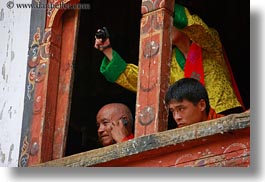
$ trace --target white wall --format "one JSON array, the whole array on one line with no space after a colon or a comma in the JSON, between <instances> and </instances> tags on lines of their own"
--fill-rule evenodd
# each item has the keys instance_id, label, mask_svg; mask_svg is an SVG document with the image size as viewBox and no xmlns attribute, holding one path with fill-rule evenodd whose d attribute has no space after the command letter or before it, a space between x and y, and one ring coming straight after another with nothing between
<instances>
[{"instance_id":1,"label":"white wall","mask_svg":"<svg viewBox=\"0 0 265 182\"><path fill-rule=\"evenodd\" d=\"M0 167L14 167L18 166L18 162L22 121L25 87L27 63L27 58L29 39L30 17L31 9L19 9L14 6L13 8L7 8L7 2L22 3L31 3L31 0L1 0L0 3Z\"/></svg>"}]
</instances>

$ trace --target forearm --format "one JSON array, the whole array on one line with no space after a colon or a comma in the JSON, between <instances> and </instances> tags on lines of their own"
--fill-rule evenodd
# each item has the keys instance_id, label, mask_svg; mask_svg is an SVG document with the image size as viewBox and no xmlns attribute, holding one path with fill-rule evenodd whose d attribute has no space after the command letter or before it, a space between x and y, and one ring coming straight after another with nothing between
<instances>
[{"instance_id":1,"label":"forearm","mask_svg":"<svg viewBox=\"0 0 265 182\"><path fill-rule=\"evenodd\" d=\"M112 47L109 47L107 48L102 51L104 55L108 58L108 59L110 62L113 58L112 53L113 55L113 51Z\"/></svg>"}]
</instances>

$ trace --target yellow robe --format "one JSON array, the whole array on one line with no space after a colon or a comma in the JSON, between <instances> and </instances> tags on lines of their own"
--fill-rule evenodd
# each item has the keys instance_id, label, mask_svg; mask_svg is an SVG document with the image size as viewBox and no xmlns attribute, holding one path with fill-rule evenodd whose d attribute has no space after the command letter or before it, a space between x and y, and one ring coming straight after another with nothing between
<instances>
[{"instance_id":1,"label":"yellow robe","mask_svg":"<svg viewBox=\"0 0 265 182\"><path fill-rule=\"evenodd\" d=\"M233 108L241 106L237 98L232 86L231 80L227 66L223 55L222 46L219 36L217 31L208 27L197 15L190 15L189 11L185 7L185 11L187 18L188 22L187 26L181 29L191 40L195 42L202 47L203 66L204 72L205 87L208 92L211 107L218 113ZM115 82L125 88L135 92L137 91L137 87L138 67L132 64L127 64L126 69L120 75ZM176 56L175 50L173 48L172 55L171 67L170 80L170 84L172 84L177 80L184 77L184 73L182 69L179 65Z\"/></svg>"}]
</instances>

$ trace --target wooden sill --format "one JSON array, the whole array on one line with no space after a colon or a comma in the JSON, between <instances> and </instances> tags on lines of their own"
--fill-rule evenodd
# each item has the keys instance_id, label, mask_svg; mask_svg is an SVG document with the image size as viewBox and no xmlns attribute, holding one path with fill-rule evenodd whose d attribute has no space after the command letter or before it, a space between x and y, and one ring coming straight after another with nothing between
<instances>
[{"instance_id":1,"label":"wooden sill","mask_svg":"<svg viewBox=\"0 0 265 182\"><path fill-rule=\"evenodd\" d=\"M74 155L32 166L30 167L47 167L52 166L63 167L61 166L70 167L78 167L101 166L141 166L144 162L144 166L158 166L158 162L152 164L151 161L162 156L170 155L182 152L189 149L193 149L197 147L207 146L231 140L235 140L246 137L247 145L250 146L249 142L250 140L250 111L247 111L239 114L232 114L221 118L203 122L180 128L165 131L135 138L126 142L116 144L98 149L76 154ZM172 165L176 161L167 161ZM249 151L245 155L250 156Z\"/></svg>"}]
</instances>

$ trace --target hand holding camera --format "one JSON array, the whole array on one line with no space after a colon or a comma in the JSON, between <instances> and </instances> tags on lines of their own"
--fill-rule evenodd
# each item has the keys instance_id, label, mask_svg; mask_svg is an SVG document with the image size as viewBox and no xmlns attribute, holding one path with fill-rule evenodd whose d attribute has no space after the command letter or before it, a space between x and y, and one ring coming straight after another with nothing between
<instances>
[{"instance_id":1,"label":"hand holding camera","mask_svg":"<svg viewBox=\"0 0 265 182\"><path fill-rule=\"evenodd\" d=\"M110 36L108 31L106 27L101 28L103 29L98 29L96 33L95 34L95 46L94 46L95 48L101 50L99 51L104 51L106 49L111 47L109 39Z\"/></svg>"},{"instance_id":2,"label":"hand holding camera","mask_svg":"<svg viewBox=\"0 0 265 182\"><path fill-rule=\"evenodd\" d=\"M102 39L100 40L104 43L105 42L108 37L109 39L109 34L107 28L105 27L101 28L103 29L98 29L98 30L95 34L96 39Z\"/></svg>"}]
</instances>

